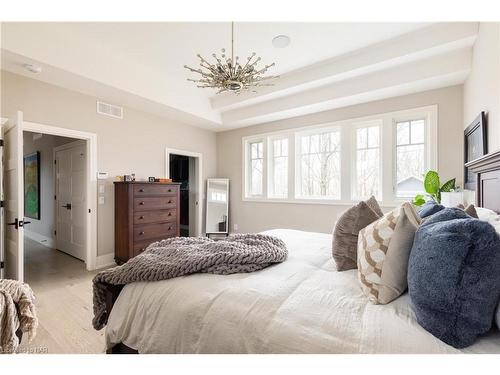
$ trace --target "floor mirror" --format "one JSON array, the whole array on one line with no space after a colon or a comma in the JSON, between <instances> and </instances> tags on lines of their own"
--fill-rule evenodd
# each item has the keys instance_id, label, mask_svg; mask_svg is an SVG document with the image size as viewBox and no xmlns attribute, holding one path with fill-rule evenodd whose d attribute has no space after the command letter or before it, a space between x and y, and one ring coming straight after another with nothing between
<instances>
[{"instance_id":1,"label":"floor mirror","mask_svg":"<svg viewBox=\"0 0 500 375\"><path fill-rule=\"evenodd\" d=\"M226 236L228 235L229 195L229 179L219 178L211 178L207 180L206 219L206 235L210 237L210 235L222 235Z\"/></svg>"}]
</instances>

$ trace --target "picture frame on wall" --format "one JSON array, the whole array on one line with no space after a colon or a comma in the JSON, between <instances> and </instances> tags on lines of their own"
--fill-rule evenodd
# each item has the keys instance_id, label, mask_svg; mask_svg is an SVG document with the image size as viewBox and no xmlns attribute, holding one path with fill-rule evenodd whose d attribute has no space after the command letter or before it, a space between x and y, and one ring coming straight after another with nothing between
<instances>
[{"instance_id":1,"label":"picture frame on wall","mask_svg":"<svg viewBox=\"0 0 500 375\"><path fill-rule=\"evenodd\" d=\"M38 151L24 156L23 160L24 178L24 216L34 219L39 220L41 216L40 209L40 153Z\"/></svg>"},{"instance_id":2,"label":"picture frame on wall","mask_svg":"<svg viewBox=\"0 0 500 375\"><path fill-rule=\"evenodd\" d=\"M485 112L483 110L464 131L464 164L479 158L487 154L487 133ZM467 167L464 167L464 188L468 190L476 190L476 175L469 171Z\"/></svg>"}]
</instances>

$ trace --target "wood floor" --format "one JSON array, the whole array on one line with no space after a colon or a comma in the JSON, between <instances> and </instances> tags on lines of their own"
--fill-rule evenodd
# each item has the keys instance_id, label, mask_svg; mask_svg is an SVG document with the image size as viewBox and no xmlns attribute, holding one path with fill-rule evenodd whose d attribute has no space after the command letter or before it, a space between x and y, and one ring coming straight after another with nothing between
<instances>
[{"instance_id":1,"label":"wood floor","mask_svg":"<svg viewBox=\"0 0 500 375\"><path fill-rule=\"evenodd\" d=\"M36 304L39 321L39 325L35 339L29 345L23 337L23 342L18 352L59 354L66 353L104 353L104 329L96 332L92 327L92 278L97 272L87 272L84 263L62 252L52 249L26 238L25 243L25 280L34 291L36 298Z\"/></svg>"}]
</instances>

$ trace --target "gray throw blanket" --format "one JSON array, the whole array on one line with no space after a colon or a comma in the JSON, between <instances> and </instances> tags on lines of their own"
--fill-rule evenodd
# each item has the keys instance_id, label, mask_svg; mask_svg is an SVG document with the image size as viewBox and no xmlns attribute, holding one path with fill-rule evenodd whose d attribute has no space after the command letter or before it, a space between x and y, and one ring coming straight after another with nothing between
<instances>
[{"instance_id":1,"label":"gray throw blanket","mask_svg":"<svg viewBox=\"0 0 500 375\"><path fill-rule=\"evenodd\" d=\"M28 335L28 340L31 341L35 336L38 323L34 301L35 299L33 292L29 285L15 280L4 279L0 279L0 354L5 353L14 353L19 345L19 340L15 332L20 328L22 332Z\"/></svg>"},{"instance_id":2,"label":"gray throw blanket","mask_svg":"<svg viewBox=\"0 0 500 375\"><path fill-rule=\"evenodd\" d=\"M106 325L109 313L106 309L106 288L105 284L122 285L140 281L158 281L196 273L227 274L253 272L283 261L287 259L287 251L285 243L281 240L271 236L259 234L234 234L224 240L218 241L202 237L179 237L166 239L152 244L141 254L131 259L125 264L98 273L93 280L93 308L94 312L93 325L96 330L100 330Z\"/></svg>"}]
</instances>

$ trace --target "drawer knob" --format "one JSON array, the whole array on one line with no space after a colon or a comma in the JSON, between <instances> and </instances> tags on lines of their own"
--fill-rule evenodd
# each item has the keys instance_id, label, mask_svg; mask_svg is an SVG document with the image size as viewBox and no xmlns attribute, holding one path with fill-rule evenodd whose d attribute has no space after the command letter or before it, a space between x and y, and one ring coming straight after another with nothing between
<instances>
[{"instance_id":1,"label":"drawer knob","mask_svg":"<svg viewBox=\"0 0 500 375\"><path fill-rule=\"evenodd\" d=\"M144 201L142 201L138 204L140 205L144 205Z\"/></svg>"},{"instance_id":2,"label":"drawer knob","mask_svg":"<svg viewBox=\"0 0 500 375\"><path fill-rule=\"evenodd\" d=\"M168 189L168 192L172 192L172 190L170 189Z\"/></svg>"},{"instance_id":3,"label":"drawer knob","mask_svg":"<svg viewBox=\"0 0 500 375\"><path fill-rule=\"evenodd\" d=\"M138 192L144 192L144 189L142 188L138 190L140 191Z\"/></svg>"},{"instance_id":4,"label":"drawer knob","mask_svg":"<svg viewBox=\"0 0 500 375\"><path fill-rule=\"evenodd\" d=\"M139 232L139 235L144 235L145 233L146 232L143 231Z\"/></svg>"},{"instance_id":5,"label":"drawer knob","mask_svg":"<svg viewBox=\"0 0 500 375\"><path fill-rule=\"evenodd\" d=\"M168 231L172 230L172 227L170 227L169 226Z\"/></svg>"},{"instance_id":6,"label":"drawer knob","mask_svg":"<svg viewBox=\"0 0 500 375\"><path fill-rule=\"evenodd\" d=\"M169 200L168 202L169 204L172 203L172 200Z\"/></svg>"},{"instance_id":7,"label":"drawer knob","mask_svg":"<svg viewBox=\"0 0 500 375\"><path fill-rule=\"evenodd\" d=\"M168 216L172 216L172 213L170 212L169 211Z\"/></svg>"},{"instance_id":8,"label":"drawer knob","mask_svg":"<svg viewBox=\"0 0 500 375\"><path fill-rule=\"evenodd\" d=\"M140 216L139 218L140 220L144 219L144 216Z\"/></svg>"}]
</instances>

